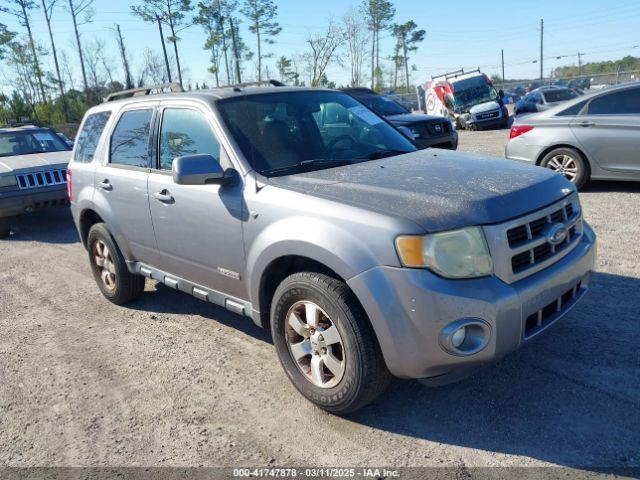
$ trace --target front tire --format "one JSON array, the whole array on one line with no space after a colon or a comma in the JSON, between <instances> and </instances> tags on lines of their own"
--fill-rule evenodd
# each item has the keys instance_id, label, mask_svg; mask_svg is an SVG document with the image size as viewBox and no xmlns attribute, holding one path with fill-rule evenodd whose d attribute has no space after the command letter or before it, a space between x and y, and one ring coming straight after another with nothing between
<instances>
[{"instance_id":1,"label":"front tire","mask_svg":"<svg viewBox=\"0 0 640 480\"><path fill-rule=\"evenodd\" d=\"M143 294L145 283L145 278L139 275L132 274L128 269L123 256L105 225L100 222L91 227L88 235L87 244L90 262L94 278L104 296L114 304L121 305L133 300Z\"/></svg>"},{"instance_id":2,"label":"front tire","mask_svg":"<svg viewBox=\"0 0 640 480\"><path fill-rule=\"evenodd\" d=\"M539 165L562 174L570 181L575 184L578 189L583 187L589 182L589 167L583 156L576 150L572 148L565 147L555 149L544 156Z\"/></svg>"},{"instance_id":3,"label":"front tire","mask_svg":"<svg viewBox=\"0 0 640 480\"><path fill-rule=\"evenodd\" d=\"M310 272L300 272L287 277L279 286L274 295L271 311L271 330L278 357L288 377L304 397L321 408L335 414L342 415L358 410L372 401L384 391L390 380L391 376L384 362L381 351L374 333L363 310L345 283L326 275Z\"/></svg>"},{"instance_id":4,"label":"front tire","mask_svg":"<svg viewBox=\"0 0 640 480\"><path fill-rule=\"evenodd\" d=\"M10 218L6 217L2 217L1 219L0 217L0 238L5 238L9 237L11 232L10 225Z\"/></svg>"}]
</instances>

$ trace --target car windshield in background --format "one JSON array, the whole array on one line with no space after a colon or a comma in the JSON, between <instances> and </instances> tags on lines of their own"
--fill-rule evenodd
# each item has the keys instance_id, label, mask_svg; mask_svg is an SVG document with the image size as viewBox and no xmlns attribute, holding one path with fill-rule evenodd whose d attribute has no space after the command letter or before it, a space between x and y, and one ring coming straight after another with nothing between
<instances>
[{"instance_id":1,"label":"car windshield in background","mask_svg":"<svg viewBox=\"0 0 640 480\"><path fill-rule=\"evenodd\" d=\"M408 110L393 100L379 95L354 95L359 101L378 114L384 116L398 115L410 113Z\"/></svg>"},{"instance_id":2,"label":"car windshield in background","mask_svg":"<svg viewBox=\"0 0 640 480\"><path fill-rule=\"evenodd\" d=\"M579 96L577 93L569 89L559 89L557 90L550 90L543 93L547 102L547 103L551 103L565 101L573 99Z\"/></svg>"},{"instance_id":3,"label":"car windshield in background","mask_svg":"<svg viewBox=\"0 0 640 480\"><path fill-rule=\"evenodd\" d=\"M218 101L218 106L223 118L248 161L254 169L265 175L277 175L312 169L327 168L333 166L416 151L416 147L400 133L374 113L348 95L340 92L314 91L301 91L250 95Z\"/></svg>"},{"instance_id":4,"label":"car windshield in background","mask_svg":"<svg viewBox=\"0 0 640 480\"><path fill-rule=\"evenodd\" d=\"M467 110L472 107L479 104L497 99L498 95L495 89L487 80L483 75L481 75L456 81L452 83L454 91L455 107L461 112Z\"/></svg>"},{"instance_id":5,"label":"car windshield in background","mask_svg":"<svg viewBox=\"0 0 640 480\"><path fill-rule=\"evenodd\" d=\"M35 130L33 131L17 131L0 133L0 157L52 152L62 151L66 151L70 150L69 146L58 136L47 130Z\"/></svg>"}]
</instances>

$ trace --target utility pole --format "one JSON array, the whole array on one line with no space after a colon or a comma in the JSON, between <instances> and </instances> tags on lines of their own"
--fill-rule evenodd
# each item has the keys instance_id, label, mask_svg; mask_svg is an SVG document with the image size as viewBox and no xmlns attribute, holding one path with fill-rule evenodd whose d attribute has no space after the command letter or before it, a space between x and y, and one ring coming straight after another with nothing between
<instances>
[{"instance_id":1,"label":"utility pole","mask_svg":"<svg viewBox=\"0 0 640 480\"><path fill-rule=\"evenodd\" d=\"M578 55L578 57L579 75L582 76L582 63L581 58L583 54L584 53L578 52L577 57Z\"/></svg>"},{"instance_id":2,"label":"utility pole","mask_svg":"<svg viewBox=\"0 0 640 480\"><path fill-rule=\"evenodd\" d=\"M171 83L172 81L171 72L168 59L163 33L161 20L159 15L156 15L157 24L159 29L164 57L166 69L167 71L168 82Z\"/></svg>"},{"instance_id":3,"label":"utility pole","mask_svg":"<svg viewBox=\"0 0 640 480\"><path fill-rule=\"evenodd\" d=\"M544 75L543 72L543 51L544 25L544 21L542 18L540 21L540 80L543 80Z\"/></svg>"},{"instance_id":4,"label":"utility pole","mask_svg":"<svg viewBox=\"0 0 640 480\"><path fill-rule=\"evenodd\" d=\"M502 86L504 90L505 84L505 74L504 55L504 51L502 48L501 53L502 72Z\"/></svg>"},{"instance_id":5,"label":"utility pole","mask_svg":"<svg viewBox=\"0 0 640 480\"><path fill-rule=\"evenodd\" d=\"M126 54L125 46L121 32L119 24L116 24L116 28L118 37L118 43L124 70L125 76L126 89L130 89L133 88L133 84Z\"/></svg>"}]
</instances>

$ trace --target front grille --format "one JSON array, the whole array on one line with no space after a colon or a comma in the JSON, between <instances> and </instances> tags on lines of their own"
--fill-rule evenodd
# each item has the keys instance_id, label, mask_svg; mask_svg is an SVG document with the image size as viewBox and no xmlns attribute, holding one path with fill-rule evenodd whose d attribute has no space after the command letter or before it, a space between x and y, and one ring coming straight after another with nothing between
<instances>
[{"instance_id":1,"label":"front grille","mask_svg":"<svg viewBox=\"0 0 640 480\"><path fill-rule=\"evenodd\" d=\"M419 128L421 136L427 138L448 135L451 130L451 123L448 121L428 121L430 122L425 122L419 125L418 129Z\"/></svg>"},{"instance_id":2,"label":"front grille","mask_svg":"<svg viewBox=\"0 0 640 480\"><path fill-rule=\"evenodd\" d=\"M582 283L578 282L575 286L568 290L559 297L544 307L533 313L527 316L525 321L524 338L526 339L531 337L547 327L563 314L569 308L574 304L580 294Z\"/></svg>"},{"instance_id":3,"label":"front grille","mask_svg":"<svg viewBox=\"0 0 640 480\"><path fill-rule=\"evenodd\" d=\"M485 120L490 119L497 118L501 115L499 110L494 110L496 111L485 112L477 114L476 113L476 118L479 120Z\"/></svg>"},{"instance_id":4,"label":"front grille","mask_svg":"<svg viewBox=\"0 0 640 480\"><path fill-rule=\"evenodd\" d=\"M573 193L558 202L534 212L506 222L483 227L494 262L494 272L497 277L508 283L513 283L552 265L564 257L579 244L584 229L579 201L576 193ZM564 226L567 230L566 238L558 243L559 237L553 238L555 233L560 233L560 226Z\"/></svg>"},{"instance_id":5,"label":"front grille","mask_svg":"<svg viewBox=\"0 0 640 480\"><path fill-rule=\"evenodd\" d=\"M576 240L577 230L575 224L568 228L569 233L563 242L557 245L553 245L544 238L545 229L551 225L560 223L568 225L575 221L577 216L572 203L568 203L562 207L554 210L545 215L507 230L507 237L508 243L511 248L520 250L521 246L530 245L532 246L517 253L511 257L511 264L513 273L519 273L554 256Z\"/></svg>"},{"instance_id":6,"label":"front grille","mask_svg":"<svg viewBox=\"0 0 640 480\"><path fill-rule=\"evenodd\" d=\"M18 186L21 190L66 184L66 169L52 169L50 170L46 170L35 172L24 173L16 175Z\"/></svg>"}]
</instances>

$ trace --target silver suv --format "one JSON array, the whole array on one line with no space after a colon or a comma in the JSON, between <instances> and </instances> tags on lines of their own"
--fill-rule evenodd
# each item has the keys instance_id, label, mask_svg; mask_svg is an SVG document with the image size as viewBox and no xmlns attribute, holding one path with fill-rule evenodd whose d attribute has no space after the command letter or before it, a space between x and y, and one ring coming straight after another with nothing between
<instances>
[{"instance_id":1,"label":"silver suv","mask_svg":"<svg viewBox=\"0 0 640 480\"><path fill-rule=\"evenodd\" d=\"M270 329L277 354L288 377L306 398L330 412L342 414L361 408L382 392L392 375L438 385L457 380L513 351L557 321L588 291L596 250L594 233L584 220L575 186L558 173L497 158L479 158L451 151L418 148L386 121L343 92L305 88L238 86L207 91L146 95L105 102L86 113L70 165L72 213L98 285L105 297L118 305L131 301L143 293L146 277L252 319L259 325ZM336 112L345 121L334 123Z\"/></svg>"}]
</instances>

